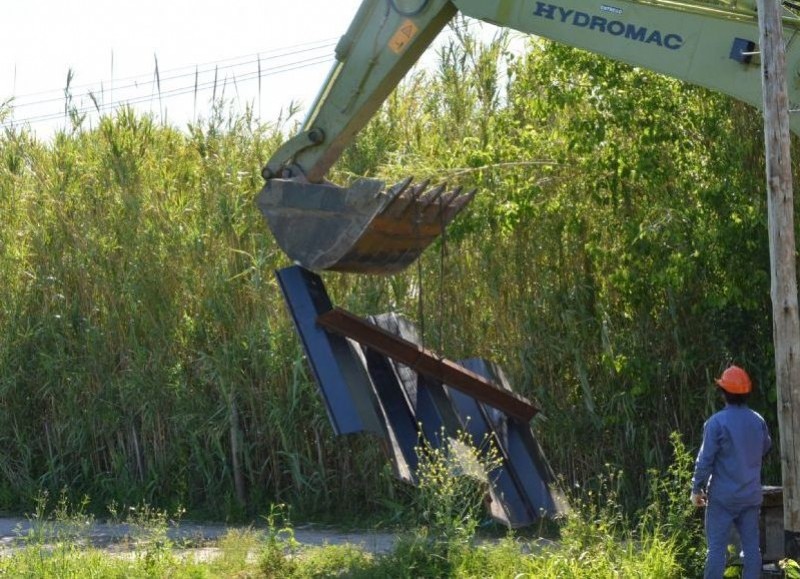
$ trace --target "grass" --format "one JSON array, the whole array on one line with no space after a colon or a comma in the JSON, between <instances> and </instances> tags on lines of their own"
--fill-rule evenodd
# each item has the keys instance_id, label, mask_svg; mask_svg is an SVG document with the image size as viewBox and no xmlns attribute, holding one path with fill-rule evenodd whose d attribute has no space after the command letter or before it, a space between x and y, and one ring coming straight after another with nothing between
<instances>
[{"instance_id":1,"label":"grass","mask_svg":"<svg viewBox=\"0 0 800 579\"><path fill-rule=\"evenodd\" d=\"M360 578L397 577L540 577L681 577L675 558L674 542L653 536L637 542L618 540L599 524L574 515L563 529L560 541L544 547L534 540L517 538L511 532L507 537L473 544L466 549L456 542L448 549L437 549L438 561L432 564L427 532L419 528L408 530L393 552L386 554L373 554L356 545L330 545L318 547L301 547L293 540L289 529L284 527L279 538L270 536L270 532L232 530L217 542L213 551L191 552L169 542L132 542L128 552L115 553L85 545L78 536L43 542L33 541L0 558L0 575L15 577L60 578L65 577L272 577L279 578L346 577Z\"/></svg>"},{"instance_id":2,"label":"grass","mask_svg":"<svg viewBox=\"0 0 800 579\"><path fill-rule=\"evenodd\" d=\"M266 529L232 530L215 543L213 552L185 550L169 538L170 519L165 512L145 506L129 509L125 518L133 530L126 552L110 553L91 546L85 532L92 520L80 505L73 509L62 496L50 516L45 516L46 498L39 501L40 508L31 518L33 531L24 537L23 546L0 558L0 575L19 577L237 577L296 578L339 577L361 578L454 577L517 577L558 578L653 577L666 578L694 576L699 568L682 566L682 550L693 532L690 526L668 527L665 522L677 523L682 511L677 510L675 480L664 480L652 487L660 490L651 498L659 503L638 526L625 519L609 478L601 482L602 492L591 502L579 502L560 524L556 540L526 537L509 530L503 537L481 537L477 532L481 499L480 480L462 470L465 446L459 442L459 461L455 463L449 449L421 454L422 481L407 527L399 533L394 549L388 553L372 553L352 544L335 544L316 547L302 546L296 539L284 505L273 506L265 517ZM475 461L489 464L492 459L467 446ZM682 468L682 456L675 468Z\"/></svg>"}]
</instances>

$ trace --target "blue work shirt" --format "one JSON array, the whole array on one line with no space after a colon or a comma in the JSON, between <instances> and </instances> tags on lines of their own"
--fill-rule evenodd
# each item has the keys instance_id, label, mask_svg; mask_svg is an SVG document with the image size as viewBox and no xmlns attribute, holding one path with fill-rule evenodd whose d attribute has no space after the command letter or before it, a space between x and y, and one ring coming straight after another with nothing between
<instances>
[{"instance_id":1,"label":"blue work shirt","mask_svg":"<svg viewBox=\"0 0 800 579\"><path fill-rule=\"evenodd\" d=\"M709 502L734 506L747 506L760 505L762 501L761 479L760 474L763 457L771 446L771 441L765 421L758 413L743 405L726 404L725 408L711 416L704 425L703 441L696 460L694 474L692 481L692 493L700 493L707 485Z\"/></svg>"}]
</instances>

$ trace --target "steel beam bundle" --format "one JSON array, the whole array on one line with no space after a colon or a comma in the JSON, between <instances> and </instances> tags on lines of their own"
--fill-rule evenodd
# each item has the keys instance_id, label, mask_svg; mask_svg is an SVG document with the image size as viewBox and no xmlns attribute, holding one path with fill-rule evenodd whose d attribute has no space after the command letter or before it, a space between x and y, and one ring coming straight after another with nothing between
<instances>
[{"instance_id":1,"label":"steel beam bundle","mask_svg":"<svg viewBox=\"0 0 800 579\"><path fill-rule=\"evenodd\" d=\"M414 484L418 461L416 449L422 438L436 449L465 431L484 451L490 443L499 453L500 467L489 475L489 509L493 519L512 527L527 526L543 516L552 517L565 512L567 505L555 482L555 477L528 423L538 409L523 397L513 392L501 369L493 363L478 358L454 363L422 347L416 329L411 322L396 314L384 314L364 319L334 307L319 276L299 266L293 266L275 272L326 407L334 431L338 434L370 432L379 436L398 478Z\"/></svg>"}]
</instances>

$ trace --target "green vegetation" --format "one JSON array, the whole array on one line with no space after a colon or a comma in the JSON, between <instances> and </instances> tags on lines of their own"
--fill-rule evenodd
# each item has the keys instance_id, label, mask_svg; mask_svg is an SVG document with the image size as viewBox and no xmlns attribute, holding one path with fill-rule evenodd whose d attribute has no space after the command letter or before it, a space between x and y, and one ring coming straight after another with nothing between
<instances>
[{"instance_id":1,"label":"green vegetation","mask_svg":"<svg viewBox=\"0 0 800 579\"><path fill-rule=\"evenodd\" d=\"M671 432L681 432L690 455L699 442L702 422L716 403L710 379L731 359L747 367L758 387L752 404L765 415L777 435L772 365L768 253L760 118L756 112L719 95L562 46L533 42L523 56L508 53L504 36L487 47L466 35L441 50L438 70L411 75L340 160L331 178L340 183L357 174L398 180L410 173L479 188L480 195L440 241L409 271L390 277L325 275L335 302L359 315L394 310L419 322L426 345L452 358L483 356L502 364L515 388L544 408L533 426L555 470L583 501L600 491L599 474L613 472L615 503L631 534L618 537L619 518L610 515L611 533L580 508L565 528L562 549L519 560L519 565L553 565L530 574L567 572L576 561L596 560L598 576L615 569L627 576L635 565L690 565L697 557L676 533L680 522L653 509L653 493L680 492L670 513L688 496L685 484L671 490L657 482L671 476ZM253 203L262 164L285 137L292 120L260 125L249 114L229 118L220 102L205 121L180 131L123 109L90 128L79 121L46 144L23 129L7 130L0 138L0 510L31 510L42 489L56 497L64 488L74 505L89 495L88 511L100 513L106 504L149 505L163 513L185 506L192 515L231 520L258 515L277 503L288 503L299 518L399 520L414 505L411 490L394 481L376 444L365 438L334 439L271 271L287 264ZM469 549L456 569L516 560L517 543L510 539L496 549ZM343 549L337 559L365 565L363 557ZM584 534L620 538L601 545L583 541ZM779 481L776 453L766 481ZM154 565L189 565L154 556Z\"/></svg>"},{"instance_id":2,"label":"green vegetation","mask_svg":"<svg viewBox=\"0 0 800 579\"><path fill-rule=\"evenodd\" d=\"M176 551L168 535L166 513L142 506L127 518L135 530L129 551L113 555L83 545L80 530L92 521L81 508L72 509L61 498L52 519L44 519L39 511L33 518L34 530L27 536L25 546L0 560L0 573L17 577L240 577L291 578L338 577L362 578L451 577L566 577L607 578L623 576L671 578L695 576L701 568L680 566L683 549L698 538L698 518L686 516L685 500L678 501L676 479L654 480L651 508L633 533L616 498L611 476L598 495L590 493L584 502L568 516L556 541L529 540L509 532L504 539L481 539L476 532L485 481L464 465L471 464L490 470L495 463L491 456L482 456L463 439L455 445L422 453L421 480L409 529L400 535L392 553L372 554L355 545L299 546L283 507L273 507L266 517L267 527L264 531L231 531L217 543L215 552L202 555ZM686 478L684 451L676 435L673 474Z\"/></svg>"}]
</instances>

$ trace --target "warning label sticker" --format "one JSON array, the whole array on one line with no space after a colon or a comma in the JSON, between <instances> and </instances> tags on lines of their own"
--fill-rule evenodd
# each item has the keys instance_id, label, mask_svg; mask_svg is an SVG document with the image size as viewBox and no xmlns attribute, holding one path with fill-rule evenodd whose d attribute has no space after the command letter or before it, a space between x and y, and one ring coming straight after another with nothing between
<instances>
[{"instance_id":1,"label":"warning label sticker","mask_svg":"<svg viewBox=\"0 0 800 579\"><path fill-rule=\"evenodd\" d=\"M404 51L418 32L420 30L412 20L406 19L400 26L390 40L388 46L395 54L399 54Z\"/></svg>"}]
</instances>

